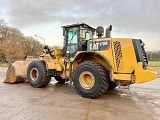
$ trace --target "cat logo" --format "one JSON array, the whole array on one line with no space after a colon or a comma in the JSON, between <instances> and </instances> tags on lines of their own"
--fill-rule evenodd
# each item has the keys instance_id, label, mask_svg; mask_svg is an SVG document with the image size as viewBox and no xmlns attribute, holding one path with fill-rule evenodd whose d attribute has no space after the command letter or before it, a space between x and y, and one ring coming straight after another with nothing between
<instances>
[{"instance_id":1,"label":"cat logo","mask_svg":"<svg viewBox=\"0 0 160 120\"><path fill-rule=\"evenodd\" d=\"M104 41L106 42L97 42L92 44L92 42L89 46L89 50L92 50L90 51L95 50L93 51L98 50L102 50L106 48L109 44L109 41Z\"/></svg>"},{"instance_id":2,"label":"cat logo","mask_svg":"<svg viewBox=\"0 0 160 120\"><path fill-rule=\"evenodd\" d=\"M90 50L98 50L99 46L99 43L93 43L93 47L91 43L90 45Z\"/></svg>"}]
</instances>

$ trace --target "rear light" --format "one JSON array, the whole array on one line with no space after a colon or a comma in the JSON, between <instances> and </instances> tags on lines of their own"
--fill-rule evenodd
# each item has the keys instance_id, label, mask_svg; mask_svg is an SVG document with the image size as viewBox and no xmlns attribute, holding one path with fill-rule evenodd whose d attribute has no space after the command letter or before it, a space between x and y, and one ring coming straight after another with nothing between
<instances>
[{"instance_id":1,"label":"rear light","mask_svg":"<svg viewBox=\"0 0 160 120\"><path fill-rule=\"evenodd\" d=\"M108 45L106 49L107 50L109 50L110 49L110 45Z\"/></svg>"}]
</instances>

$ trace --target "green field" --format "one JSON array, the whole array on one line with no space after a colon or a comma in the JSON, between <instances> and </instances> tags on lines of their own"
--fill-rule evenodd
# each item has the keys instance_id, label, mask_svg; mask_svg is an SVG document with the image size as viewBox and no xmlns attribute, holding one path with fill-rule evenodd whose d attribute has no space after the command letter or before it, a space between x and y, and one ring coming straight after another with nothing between
<instances>
[{"instance_id":1,"label":"green field","mask_svg":"<svg viewBox=\"0 0 160 120\"><path fill-rule=\"evenodd\" d=\"M160 61L149 61L149 66L155 66L153 67L157 66L155 67L160 67Z\"/></svg>"}]
</instances>

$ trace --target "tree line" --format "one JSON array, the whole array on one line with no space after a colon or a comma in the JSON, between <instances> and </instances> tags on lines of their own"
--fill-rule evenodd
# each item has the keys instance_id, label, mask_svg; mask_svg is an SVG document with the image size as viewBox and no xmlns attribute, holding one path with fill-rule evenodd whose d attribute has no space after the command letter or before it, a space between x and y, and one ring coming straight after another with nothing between
<instances>
[{"instance_id":1,"label":"tree line","mask_svg":"<svg viewBox=\"0 0 160 120\"><path fill-rule=\"evenodd\" d=\"M160 51L147 51L146 53L149 61L160 61Z\"/></svg>"},{"instance_id":2,"label":"tree line","mask_svg":"<svg viewBox=\"0 0 160 120\"><path fill-rule=\"evenodd\" d=\"M18 29L13 27L8 26L1 18L0 20L0 62L10 61L14 58L15 59L21 59L25 57L26 55L30 55L34 56L40 54L40 53L43 49L43 45L36 39L30 36L24 36L22 32Z\"/></svg>"}]
</instances>

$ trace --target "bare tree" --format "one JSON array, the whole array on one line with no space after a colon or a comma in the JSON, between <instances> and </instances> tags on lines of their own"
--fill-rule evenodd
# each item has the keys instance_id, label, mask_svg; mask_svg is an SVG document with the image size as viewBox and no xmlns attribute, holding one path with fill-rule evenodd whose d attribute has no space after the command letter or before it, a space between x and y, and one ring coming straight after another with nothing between
<instances>
[{"instance_id":1,"label":"bare tree","mask_svg":"<svg viewBox=\"0 0 160 120\"><path fill-rule=\"evenodd\" d=\"M11 61L13 58L18 59L22 58L24 55L24 51L22 45L21 39L18 37L12 36L10 36L6 38L2 41L1 40L0 46L0 50L8 59L8 61Z\"/></svg>"},{"instance_id":2,"label":"bare tree","mask_svg":"<svg viewBox=\"0 0 160 120\"><path fill-rule=\"evenodd\" d=\"M146 52L147 54L148 60L151 61L159 61L160 59L160 51L148 51Z\"/></svg>"},{"instance_id":3,"label":"bare tree","mask_svg":"<svg viewBox=\"0 0 160 120\"><path fill-rule=\"evenodd\" d=\"M43 50L43 46L40 42L36 40L32 37L25 37L23 41L22 40L23 44L23 48L25 52L26 55L34 55L38 54Z\"/></svg>"},{"instance_id":4,"label":"bare tree","mask_svg":"<svg viewBox=\"0 0 160 120\"><path fill-rule=\"evenodd\" d=\"M1 20L0 18L0 61L4 61L4 58L7 57L9 61L13 58L19 59L24 57L26 55L35 55L39 53L43 50L43 45L35 39L32 37L25 37L21 32L19 29L8 26L7 25L2 18Z\"/></svg>"}]
</instances>

